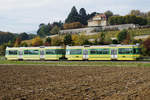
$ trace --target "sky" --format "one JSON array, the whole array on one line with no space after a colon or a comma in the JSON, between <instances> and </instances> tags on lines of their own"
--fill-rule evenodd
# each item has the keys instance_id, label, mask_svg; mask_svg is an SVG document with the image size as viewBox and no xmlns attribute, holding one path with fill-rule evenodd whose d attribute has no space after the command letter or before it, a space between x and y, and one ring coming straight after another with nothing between
<instances>
[{"instance_id":1,"label":"sky","mask_svg":"<svg viewBox=\"0 0 150 100\"><path fill-rule=\"evenodd\" d=\"M150 11L150 0L0 0L0 31L11 32L17 33L26 32L30 32L37 31L39 24L43 23L47 24L48 23L52 23L52 22L61 20L64 21L73 6L76 6L77 9L84 8L86 9L87 13L96 12L102 13L108 10L111 10L114 14L118 14L123 15L128 14L131 10L136 9L140 10L144 12Z\"/></svg>"}]
</instances>

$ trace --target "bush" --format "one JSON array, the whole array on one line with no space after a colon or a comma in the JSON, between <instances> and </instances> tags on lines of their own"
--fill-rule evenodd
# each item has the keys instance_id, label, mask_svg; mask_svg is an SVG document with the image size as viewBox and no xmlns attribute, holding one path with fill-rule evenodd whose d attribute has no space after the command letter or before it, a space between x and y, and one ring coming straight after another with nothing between
<instances>
[{"instance_id":1,"label":"bush","mask_svg":"<svg viewBox=\"0 0 150 100\"><path fill-rule=\"evenodd\" d=\"M145 55L150 56L150 37L149 37L143 42L141 48L142 46L142 51L143 55Z\"/></svg>"},{"instance_id":2,"label":"bush","mask_svg":"<svg viewBox=\"0 0 150 100\"><path fill-rule=\"evenodd\" d=\"M60 46L64 45L63 40L63 38L59 36L52 38L52 42L51 45L54 46Z\"/></svg>"},{"instance_id":3,"label":"bush","mask_svg":"<svg viewBox=\"0 0 150 100\"><path fill-rule=\"evenodd\" d=\"M67 45L71 45L72 43L72 38L71 34L67 34L66 36L65 34L64 40L64 44Z\"/></svg>"},{"instance_id":4,"label":"bush","mask_svg":"<svg viewBox=\"0 0 150 100\"><path fill-rule=\"evenodd\" d=\"M32 40L32 46L42 46L43 44L43 43L42 39L38 36L36 37Z\"/></svg>"},{"instance_id":5,"label":"bush","mask_svg":"<svg viewBox=\"0 0 150 100\"><path fill-rule=\"evenodd\" d=\"M79 22L73 22L75 23L64 24L64 29L69 29L82 28L82 24Z\"/></svg>"}]
</instances>

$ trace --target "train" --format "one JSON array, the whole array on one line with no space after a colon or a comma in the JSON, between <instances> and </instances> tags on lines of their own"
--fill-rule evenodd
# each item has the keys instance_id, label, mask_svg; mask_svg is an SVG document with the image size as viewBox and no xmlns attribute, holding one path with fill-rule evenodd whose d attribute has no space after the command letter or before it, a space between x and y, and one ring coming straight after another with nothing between
<instances>
[{"instance_id":1,"label":"train","mask_svg":"<svg viewBox=\"0 0 150 100\"><path fill-rule=\"evenodd\" d=\"M141 56L141 49L138 44L134 45L123 45L117 44L119 45L106 45L88 46L53 46L45 47L47 46L35 47L7 47L6 50L5 56L7 60L45 60L45 61L58 60L78 61L89 60L89 61L108 60L108 61L113 60L122 60L120 61L127 60L138 60Z\"/></svg>"}]
</instances>

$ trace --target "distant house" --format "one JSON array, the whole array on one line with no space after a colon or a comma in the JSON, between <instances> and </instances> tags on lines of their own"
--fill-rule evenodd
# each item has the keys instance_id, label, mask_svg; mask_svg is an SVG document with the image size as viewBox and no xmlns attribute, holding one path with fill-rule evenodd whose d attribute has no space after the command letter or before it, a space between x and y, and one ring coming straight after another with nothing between
<instances>
[{"instance_id":1,"label":"distant house","mask_svg":"<svg viewBox=\"0 0 150 100\"><path fill-rule=\"evenodd\" d=\"M97 14L97 15L92 18L93 19L88 20L88 27L94 27L107 26L107 18L105 14Z\"/></svg>"}]
</instances>

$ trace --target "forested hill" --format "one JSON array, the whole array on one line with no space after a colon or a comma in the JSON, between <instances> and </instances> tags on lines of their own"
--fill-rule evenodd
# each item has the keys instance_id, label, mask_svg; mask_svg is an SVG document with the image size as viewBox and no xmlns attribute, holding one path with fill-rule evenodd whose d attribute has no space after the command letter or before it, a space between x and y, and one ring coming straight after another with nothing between
<instances>
[{"instance_id":1,"label":"forested hill","mask_svg":"<svg viewBox=\"0 0 150 100\"><path fill-rule=\"evenodd\" d=\"M16 33L6 32L0 31L0 45L4 44L5 43L13 44L16 40L16 38L20 38L22 40L28 40L33 38L37 35L32 34L22 33L18 34Z\"/></svg>"},{"instance_id":2,"label":"forested hill","mask_svg":"<svg viewBox=\"0 0 150 100\"><path fill-rule=\"evenodd\" d=\"M5 32L0 31L0 45L4 43L6 43L13 40L14 38L15 40L16 34L15 33Z\"/></svg>"}]
</instances>

